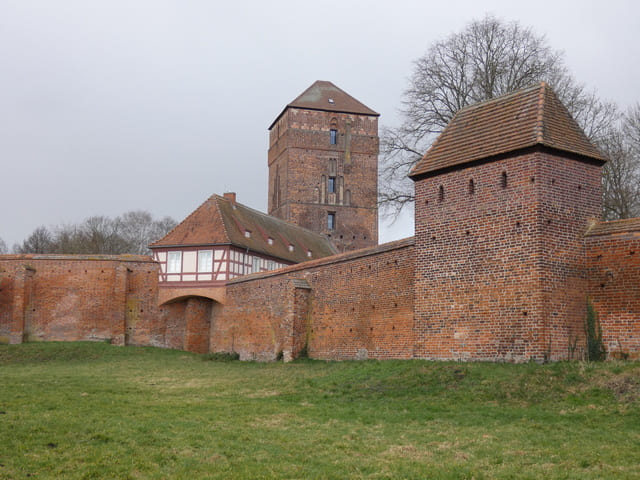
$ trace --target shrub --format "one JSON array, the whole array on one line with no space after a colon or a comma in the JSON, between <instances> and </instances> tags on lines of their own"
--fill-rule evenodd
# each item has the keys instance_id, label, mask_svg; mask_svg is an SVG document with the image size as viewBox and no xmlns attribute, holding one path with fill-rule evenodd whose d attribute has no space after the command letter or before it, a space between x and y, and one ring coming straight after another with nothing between
<instances>
[{"instance_id":1,"label":"shrub","mask_svg":"<svg viewBox=\"0 0 640 480\"><path fill-rule=\"evenodd\" d=\"M597 314L590 301L587 299L587 315L585 325L585 330L587 341L587 361L601 361L606 359L606 351L602 339L602 332L600 323Z\"/></svg>"}]
</instances>

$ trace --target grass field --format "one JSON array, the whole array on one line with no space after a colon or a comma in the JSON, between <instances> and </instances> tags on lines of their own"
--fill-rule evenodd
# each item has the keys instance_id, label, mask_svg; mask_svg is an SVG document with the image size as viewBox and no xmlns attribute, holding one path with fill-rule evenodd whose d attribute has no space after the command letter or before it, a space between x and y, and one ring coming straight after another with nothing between
<instances>
[{"instance_id":1,"label":"grass field","mask_svg":"<svg viewBox=\"0 0 640 480\"><path fill-rule=\"evenodd\" d=\"M197 478L246 479L258 478L485 479L538 478L561 479L640 478L640 363L561 363L546 365L439 363L422 361L350 362L301 361L288 364L210 361L205 357L177 351L114 346L98 343L34 343L15 346L0 345L0 479L47 478Z\"/></svg>"}]
</instances>

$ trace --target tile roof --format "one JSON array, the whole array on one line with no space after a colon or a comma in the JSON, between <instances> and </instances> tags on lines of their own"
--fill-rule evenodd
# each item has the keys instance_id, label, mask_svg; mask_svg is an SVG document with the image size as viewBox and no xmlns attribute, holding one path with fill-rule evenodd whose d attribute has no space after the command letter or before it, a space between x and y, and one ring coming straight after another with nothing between
<instances>
[{"instance_id":1,"label":"tile roof","mask_svg":"<svg viewBox=\"0 0 640 480\"><path fill-rule=\"evenodd\" d=\"M200 246L222 244L231 244L244 249L297 263L336 254L337 250L329 240L318 234L293 224L242 205L229 198L217 195L213 195L201 205L163 238L151 244L150 248L174 246ZM308 258L307 251L312 251L312 256ZM248 238L244 232L250 232Z\"/></svg>"},{"instance_id":2,"label":"tile roof","mask_svg":"<svg viewBox=\"0 0 640 480\"><path fill-rule=\"evenodd\" d=\"M640 232L640 218L629 218L631 219L626 219L611 221L602 221L596 222L590 226L585 234L587 236L594 236L616 234L623 234L627 233Z\"/></svg>"},{"instance_id":3,"label":"tile roof","mask_svg":"<svg viewBox=\"0 0 640 480\"><path fill-rule=\"evenodd\" d=\"M379 116L380 114L371 109L330 82L319 80L315 82L300 95L285 107L282 111L269 127L269 131L288 108L294 108L358 114L374 116Z\"/></svg>"},{"instance_id":4,"label":"tile roof","mask_svg":"<svg viewBox=\"0 0 640 480\"><path fill-rule=\"evenodd\" d=\"M413 178L440 170L539 145L605 162L606 158L592 144L550 87L546 83L542 82L534 86L460 109L428 151L414 167L409 176Z\"/></svg>"}]
</instances>

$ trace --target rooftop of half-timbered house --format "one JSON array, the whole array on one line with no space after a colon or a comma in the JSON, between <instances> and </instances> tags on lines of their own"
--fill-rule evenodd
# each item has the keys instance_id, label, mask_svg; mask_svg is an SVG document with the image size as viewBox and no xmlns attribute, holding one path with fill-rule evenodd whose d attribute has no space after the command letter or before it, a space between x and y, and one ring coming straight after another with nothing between
<instances>
[{"instance_id":1,"label":"rooftop of half-timbered house","mask_svg":"<svg viewBox=\"0 0 640 480\"><path fill-rule=\"evenodd\" d=\"M223 196L213 195L209 198L164 237L150 245L151 249L178 247L217 245L231 245L281 260L287 263L297 263L336 254L337 251L331 241L323 236L293 224L258 211L236 202L235 194L229 193Z\"/></svg>"}]
</instances>

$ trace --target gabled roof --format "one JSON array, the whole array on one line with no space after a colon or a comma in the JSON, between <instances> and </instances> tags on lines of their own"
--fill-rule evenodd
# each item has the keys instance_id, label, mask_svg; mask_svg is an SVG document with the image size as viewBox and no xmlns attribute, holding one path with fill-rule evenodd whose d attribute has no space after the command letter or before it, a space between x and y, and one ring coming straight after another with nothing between
<instances>
[{"instance_id":1,"label":"gabled roof","mask_svg":"<svg viewBox=\"0 0 640 480\"><path fill-rule=\"evenodd\" d=\"M413 178L441 170L539 145L593 159L604 163L606 159L589 140L553 91L544 81L534 86L460 109L424 156L415 166L409 175Z\"/></svg>"},{"instance_id":2,"label":"gabled roof","mask_svg":"<svg viewBox=\"0 0 640 480\"><path fill-rule=\"evenodd\" d=\"M258 253L297 263L336 254L337 250L328 239L316 233L272 216L265 214L236 202L234 198L230 198L213 195L201 205L163 238L151 244L150 248L181 246L205 246L221 244L229 244ZM311 250L311 257L306 253Z\"/></svg>"},{"instance_id":3,"label":"gabled roof","mask_svg":"<svg viewBox=\"0 0 640 480\"><path fill-rule=\"evenodd\" d=\"M282 111L269 127L269 131L288 108L294 108L325 111L341 113L350 113L373 116L379 116L380 114L374 111L330 82L319 80L315 82L300 95L285 107Z\"/></svg>"}]
</instances>

